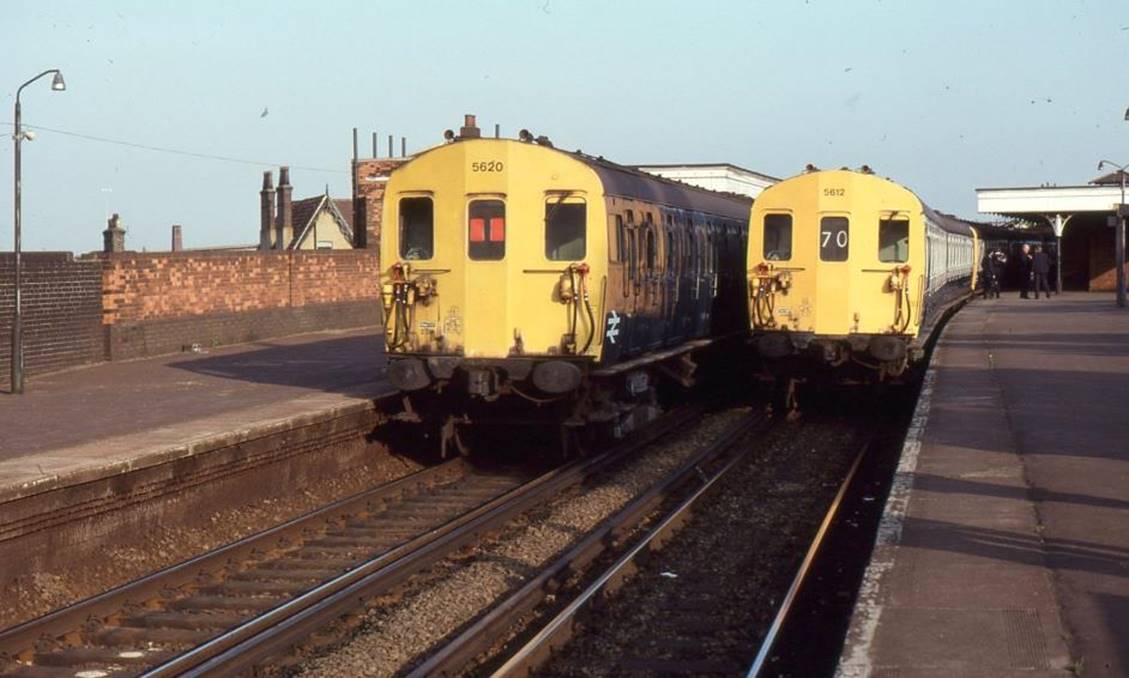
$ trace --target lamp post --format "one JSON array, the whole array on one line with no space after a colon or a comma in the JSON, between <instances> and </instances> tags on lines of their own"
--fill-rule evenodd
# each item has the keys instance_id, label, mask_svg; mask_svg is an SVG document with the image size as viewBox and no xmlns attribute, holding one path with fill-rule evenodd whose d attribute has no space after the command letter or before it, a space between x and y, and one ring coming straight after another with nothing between
<instances>
[{"instance_id":1,"label":"lamp post","mask_svg":"<svg viewBox=\"0 0 1129 678\"><path fill-rule=\"evenodd\" d=\"M49 69L28 80L19 87L16 94L14 113L14 234L14 308L12 328L10 364L11 391L14 395L24 391L22 319L22 289L21 232L21 145L25 139L29 141L34 139L34 133L22 131L20 96L24 88L43 77L50 74L54 75L51 85L53 91L64 91L66 86L61 72L57 69Z\"/></svg>"},{"instance_id":2,"label":"lamp post","mask_svg":"<svg viewBox=\"0 0 1129 678\"><path fill-rule=\"evenodd\" d=\"M1121 197L1117 212L1115 227L1115 256L1116 278L1116 302L1119 307L1126 307L1125 250L1125 216L1126 205L1125 200L1126 178L1126 171L1125 167L1107 160L1101 160L1098 165L1099 172L1107 165L1117 168L1119 172ZM1126 116L1129 117L1128 110Z\"/></svg>"}]
</instances>

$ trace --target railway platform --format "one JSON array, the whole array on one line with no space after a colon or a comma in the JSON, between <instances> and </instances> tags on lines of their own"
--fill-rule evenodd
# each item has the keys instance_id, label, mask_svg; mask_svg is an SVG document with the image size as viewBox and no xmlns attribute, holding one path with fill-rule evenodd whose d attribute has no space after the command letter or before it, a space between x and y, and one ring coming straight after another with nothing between
<instances>
[{"instance_id":1,"label":"railway platform","mask_svg":"<svg viewBox=\"0 0 1129 678\"><path fill-rule=\"evenodd\" d=\"M291 420L366 402L392 391L383 378L382 340L374 329L309 334L201 351L116 363L108 363L35 377L22 396L0 395L0 502L16 497L164 461L190 452L203 441L246 436L259 429L284 427Z\"/></svg>"},{"instance_id":2,"label":"railway platform","mask_svg":"<svg viewBox=\"0 0 1129 678\"><path fill-rule=\"evenodd\" d=\"M0 394L0 562L1 582L25 573L50 572L109 545L142 538L149 526L178 524L194 515L299 491L305 484L366 464L378 448L371 434L381 421L379 403L394 392L383 378L383 342L378 329L366 329L308 334L141 360L103 364L35 377L22 395Z\"/></svg>"},{"instance_id":3,"label":"railway platform","mask_svg":"<svg viewBox=\"0 0 1129 678\"><path fill-rule=\"evenodd\" d=\"M1129 432L1129 312L1115 306L1112 294L1068 293L1045 300L975 300L954 316L938 344L907 438L840 660L839 676L1129 676Z\"/></svg>"}]
</instances>

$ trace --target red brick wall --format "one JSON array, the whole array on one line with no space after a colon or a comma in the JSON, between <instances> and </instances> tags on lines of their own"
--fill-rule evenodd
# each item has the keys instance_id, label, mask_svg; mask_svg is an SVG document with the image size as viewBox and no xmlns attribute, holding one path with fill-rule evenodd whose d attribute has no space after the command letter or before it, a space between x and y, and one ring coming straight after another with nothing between
<instances>
[{"instance_id":1,"label":"red brick wall","mask_svg":"<svg viewBox=\"0 0 1129 678\"><path fill-rule=\"evenodd\" d=\"M1089 291L1114 291L1116 287L1116 268L1114 264L1114 228L1103 227L1092 232L1090 236L1089 249L1089 273L1090 277L1089 286ZM1125 268L1129 272L1129 264Z\"/></svg>"},{"instance_id":2,"label":"red brick wall","mask_svg":"<svg viewBox=\"0 0 1129 678\"><path fill-rule=\"evenodd\" d=\"M101 321L101 286L100 265L93 261L75 260L71 253L31 252L22 256L22 303L25 374L42 373L103 360L104 345ZM14 256L3 252L0 256L0 391L7 391L10 377L11 325L14 308Z\"/></svg>"},{"instance_id":3,"label":"red brick wall","mask_svg":"<svg viewBox=\"0 0 1129 678\"><path fill-rule=\"evenodd\" d=\"M100 254L103 265L103 322L107 328L107 357L117 359L172 352L196 344L212 346L322 329L335 329L376 324L379 318L378 257L373 250L320 252L272 251L145 253Z\"/></svg>"},{"instance_id":4,"label":"red brick wall","mask_svg":"<svg viewBox=\"0 0 1129 678\"><path fill-rule=\"evenodd\" d=\"M104 324L165 319L185 316L265 310L321 303L333 303L379 299L378 262L375 253L366 251L340 251L318 252L284 251L190 252L99 254L102 263Z\"/></svg>"},{"instance_id":5,"label":"red brick wall","mask_svg":"<svg viewBox=\"0 0 1129 678\"><path fill-rule=\"evenodd\" d=\"M24 255L23 301L25 337L25 373L32 375L86 363L175 352L195 344L214 346L318 330L371 326L380 321L378 258L375 250L306 252L241 251L91 254L76 260L70 253L33 253ZM7 382L10 364L10 327L14 296L11 254L0 255L0 391Z\"/></svg>"}]
</instances>

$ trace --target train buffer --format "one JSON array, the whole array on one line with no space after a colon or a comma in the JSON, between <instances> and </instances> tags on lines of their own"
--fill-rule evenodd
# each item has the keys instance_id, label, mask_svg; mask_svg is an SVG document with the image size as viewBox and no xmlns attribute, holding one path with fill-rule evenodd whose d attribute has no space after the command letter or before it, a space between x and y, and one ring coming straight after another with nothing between
<instances>
[{"instance_id":1,"label":"train buffer","mask_svg":"<svg viewBox=\"0 0 1129 678\"><path fill-rule=\"evenodd\" d=\"M907 440L854 612L837 673L842 676L881 675L1129 675L1129 459L1129 314L1116 307L1111 294L1071 293L1040 300L1020 300L1013 294L1002 300L975 300L954 316L939 342Z\"/></svg>"}]
</instances>

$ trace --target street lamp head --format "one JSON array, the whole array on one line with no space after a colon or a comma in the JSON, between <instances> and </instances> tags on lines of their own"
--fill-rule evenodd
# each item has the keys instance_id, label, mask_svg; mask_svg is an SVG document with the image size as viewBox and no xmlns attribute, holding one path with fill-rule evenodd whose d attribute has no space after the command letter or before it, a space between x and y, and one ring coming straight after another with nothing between
<instances>
[{"instance_id":1,"label":"street lamp head","mask_svg":"<svg viewBox=\"0 0 1129 678\"><path fill-rule=\"evenodd\" d=\"M1103 161L1099 161L1097 168L1098 171L1101 171L1104 167L1106 163L1106 161L1102 160Z\"/></svg>"},{"instance_id":2,"label":"street lamp head","mask_svg":"<svg viewBox=\"0 0 1129 678\"><path fill-rule=\"evenodd\" d=\"M1129 121L1129 108L1127 108L1125 114L1124 119L1127 121Z\"/></svg>"},{"instance_id":3,"label":"street lamp head","mask_svg":"<svg viewBox=\"0 0 1129 678\"><path fill-rule=\"evenodd\" d=\"M52 90L57 91L65 91L66 87L64 79L61 71L56 71L53 78L51 86ZM1126 113L1129 115L1129 112Z\"/></svg>"}]
</instances>

